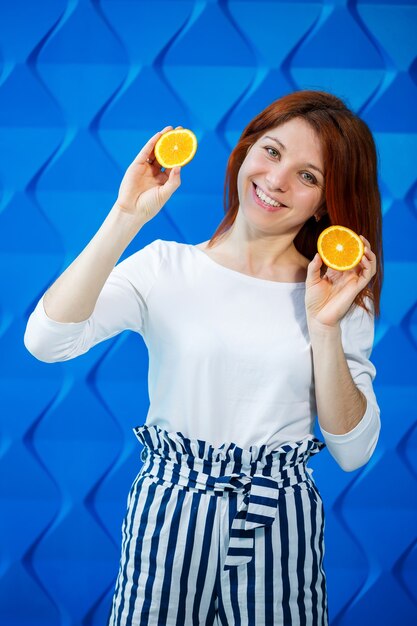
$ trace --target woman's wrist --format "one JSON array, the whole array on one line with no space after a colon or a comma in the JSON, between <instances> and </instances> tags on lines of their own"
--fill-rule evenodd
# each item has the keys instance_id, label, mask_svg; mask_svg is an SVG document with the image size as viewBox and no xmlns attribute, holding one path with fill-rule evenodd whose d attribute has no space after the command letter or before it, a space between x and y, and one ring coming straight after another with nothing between
<instances>
[{"instance_id":1,"label":"woman's wrist","mask_svg":"<svg viewBox=\"0 0 417 626\"><path fill-rule=\"evenodd\" d=\"M330 325L324 324L314 319L307 317L307 324L310 336L310 338L317 338L323 340L328 338L335 339L339 339L341 335L341 331L340 322L339 322L334 325Z\"/></svg>"},{"instance_id":2,"label":"woman's wrist","mask_svg":"<svg viewBox=\"0 0 417 626\"><path fill-rule=\"evenodd\" d=\"M123 205L116 201L110 211L108 216L111 220L116 226L129 232L137 233L143 227L146 222L144 221L143 217L139 217L137 214L133 213L126 209Z\"/></svg>"}]
</instances>

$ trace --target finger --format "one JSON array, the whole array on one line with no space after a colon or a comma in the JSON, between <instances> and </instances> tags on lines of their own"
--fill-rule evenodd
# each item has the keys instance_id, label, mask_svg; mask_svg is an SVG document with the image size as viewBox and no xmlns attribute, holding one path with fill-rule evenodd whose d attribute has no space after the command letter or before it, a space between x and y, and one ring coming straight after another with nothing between
<instances>
[{"instance_id":1,"label":"finger","mask_svg":"<svg viewBox=\"0 0 417 626\"><path fill-rule=\"evenodd\" d=\"M375 253L371 250L370 246L366 245L365 245L364 249L364 253L369 257L367 258L376 258L376 257Z\"/></svg>"},{"instance_id":2,"label":"finger","mask_svg":"<svg viewBox=\"0 0 417 626\"><path fill-rule=\"evenodd\" d=\"M133 163L138 164L143 164L147 162L147 159L154 160L154 148L160 136L169 130L173 128L172 126L166 126L163 130L158 132L149 139L147 143L143 147L135 158Z\"/></svg>"},{"instance_id":3,"label":"finger","mask_svg":"<svg viewBox=\"0 0 417 626\"><path fill-rule=\"evenodd\" d=\"M376 273L377 262L376 255L372 252L368 246L365 246L363 255L361 261L365 259L370 263L373 273Z\"/></svg>"},{"instance_id":4,"label":"finger","mask_svg":"<svg viewBox=\"0 0 417 626\"><path fill-rule=\"evenodd\" d=\"M164 205L181 183L180 173L181 167L175 167L170 170L168 178L164 184L159 188L159 195L161 200Z\"/></svg>"},{"instance_id":5,"label":"finger","mask_svg":"<svg viewBox=\"0 0 417 626\"><path fill-rule=\"evenodd\" d=\"M371 259L364 255L362 258L360 265L364 268L365 271L369 271L371 274L371 276L375 274L376 272L376 258L374 254L373 257L375 258L371 258Z\"/></svg>"},{"instance_id":6,"label":"finger","mask_svg":"<svg viewBox=\"0 0 417 626\"><path fill-rule=\"evenodd\" d=\"M373 276L376 272L376 269L370 261L364 256L360 264L362 270L358 278L358 287L361 291L370 281Z\"/></svg>"},{"instance_id":7,"label":"finger","mask_svg":"<svg viewBox=\"0 0 417 626\"><path fill-rule=\"evenodd\" d=\"M375 267L376 269L376 257L375 253L371 250L371 246L369 242L363 235L359 235L364 244L364 253L362 259L365 255L365 258L368 258Z\"/></svg>"},{"instance_id":8,"label":"finger","mask_svg":"<svg viewBox=\"0 0 417 626\"><path fill-rule=\"evenodd\" d=\"M160 133L163 134L173 129L173 126L171 125L164 127Z\"/></svg>"},{"instance_id":9,"label":"finger","mask_svg":"<svg viewBox=\"0 0 417 626\"><path fill-rule=\"evenodd\" d=\"M365 248L368 248L368 250L371 250L371 246L368 240L362 235L360 235L360 237L364 244Z\"/></svg>"},{"instance_id":10,"label":"finger","mask_svg":"<svg viewBox=\"0 0 417 626\"><path fill-rule=\"evenodd\" d=\"M366 259L371 265L376 267L376 255L367 248L365 246L364 254L361 260Z\"/></svg>"},{"instance_id":11,"label":"finger","mask_svg":"<svg viewBox=\"0 0 417 626\"><path fill-rule=\"evenodd\" d=\"M318 252L316 254L312 260L309 264L307 270L306 284L313 284L321 280L320 271L321 265L322 267L323 262Z\"/></svg>"},{"instance_id":12,"label":"finger","mask_svg":"<svg viewBox=\"0 0 417 626\"><path fill-rule=\"evenodd\" d=\"M143 164L147 162L147 159L151 159L155 145L162 133L158 132L152 136L139 152L132 163L137 164Z\"/></svg>"}]
</instances>

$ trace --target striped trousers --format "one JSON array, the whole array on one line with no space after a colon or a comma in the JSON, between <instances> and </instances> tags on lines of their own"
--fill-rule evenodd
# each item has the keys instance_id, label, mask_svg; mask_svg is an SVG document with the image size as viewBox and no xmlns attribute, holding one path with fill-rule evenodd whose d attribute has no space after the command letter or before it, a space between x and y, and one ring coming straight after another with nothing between
<instances>
[{"instance_id":1,"label":"striped trousers","mask_svg":"<svg viewBox=\"0 0 417 626\"><path fill-rule=\"evenodd\" d=\"M189 626L193 625L262 626L328 626L326 584L323 567L324 545L324 517L322 501L306 463L310 456L319 452L324 445L312 436L270 451L265 444L244 449L231 442L216 448L202 440L185 438L181 433L169 433L156 426L135 428L135 434L144 446L141 457L144 463L131 488L122 531L122 554L108 626Z\"/></svg>"}]
</instances>

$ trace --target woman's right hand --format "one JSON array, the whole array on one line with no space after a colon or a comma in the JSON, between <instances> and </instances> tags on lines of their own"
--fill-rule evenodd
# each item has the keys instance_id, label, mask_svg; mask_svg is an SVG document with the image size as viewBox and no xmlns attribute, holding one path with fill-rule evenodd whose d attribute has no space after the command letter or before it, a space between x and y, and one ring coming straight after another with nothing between
<instances>
[{"instance_id":1,"label":"woman's right hand","mask_svg":"<svg viewBox=\"0 0 417 626\"><path fill-rule=\"evenodd\" d=\"M162 131L157 133L147 142L126 171L120 186L118 197L116 203L120 210L137 217L142 225L151 220L161 209L181 183L180 174L180 168L166 169L162 172L161 167L155 158L154 149L156 143L162 134L174 128L168 125ZM182 128L178 125L177 129Z\"/></svg>"}]
</instances>

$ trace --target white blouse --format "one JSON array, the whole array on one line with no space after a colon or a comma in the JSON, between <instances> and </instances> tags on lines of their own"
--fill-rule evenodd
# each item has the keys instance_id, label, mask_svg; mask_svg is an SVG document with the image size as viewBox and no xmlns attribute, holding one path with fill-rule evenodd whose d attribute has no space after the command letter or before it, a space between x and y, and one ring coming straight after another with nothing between
<instances>
[{"instance_id":1,"label":"white blouse","mask_svg":"<svg viewBox=\"0 0 417 626\"><path fill-rule=\"evenodd\" d=\"M47 362L64 361L85 353L96 344L129 329L141 334L150 355L148 380L150 404L146 420L147 425L158 425L169 432L180 432L186 437L206 440L215 446L231 441L244 448L266 443L271 451L285 443L298 441L312 433L317 412L315 397L312 352L305 312L305 283L283 283L253 277L220 265L195 246L171 241L156 240L118 264L111 273L103 288L90 319L76 323L63 323L52 320L45 313L42 297L28 320L24 341L26 347L37 359ZM336 435L321 431L331 454L345 470L350 471L366 463L375 448L380 428L379 410L372 384L376 371L369 359L374 339L374 318L359 307L355 307L341 321L342 343L353 380L367 398L367 409L360 423L346 435Z\"/></svg>"}]
</instances>

